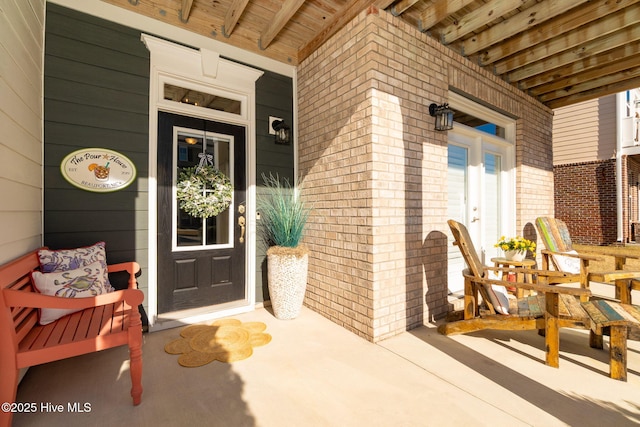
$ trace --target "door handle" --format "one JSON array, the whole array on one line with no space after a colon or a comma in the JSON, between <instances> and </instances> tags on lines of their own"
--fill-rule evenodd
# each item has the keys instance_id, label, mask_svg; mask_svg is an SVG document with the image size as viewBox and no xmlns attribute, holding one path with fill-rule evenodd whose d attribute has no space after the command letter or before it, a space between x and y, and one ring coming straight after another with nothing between
<instances>
[{"instance_id":1,"label":"door handle","mask_svg":"<svg viewBox=\"0 0 640 427\"><path fill-rule=\"evenodd\" d=\"M471 220L471 222L474 222L479 221L479 218L477 217L473 217Z\"/></svg>"},{"instance_id":2,"label":"door handle","mask_svg":"<svg viewBox=\"0 0 640 427\"><path fill-rule=\"evenodd\" d=\"M238 217L238 224L241 228L241 234L239 240L240 244L244 242L245 229L246 223L245 217L241 215L241 216Z\"/></svg>"}]
</instances>

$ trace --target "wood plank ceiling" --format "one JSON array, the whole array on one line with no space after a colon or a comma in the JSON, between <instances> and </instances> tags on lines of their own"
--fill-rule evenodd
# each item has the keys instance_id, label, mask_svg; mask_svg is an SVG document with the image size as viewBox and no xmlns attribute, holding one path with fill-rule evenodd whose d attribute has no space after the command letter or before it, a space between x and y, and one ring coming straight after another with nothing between
<instances>
[{"instance_id":1,"label":"wood plank ceiling","mask_svg":"<svg viewBox=\"0 0 640 427\"><path fill-rule=\"evenodd\" d=\"M446 45L552 108L568 105L640 86L640 0L354 0L102 0L107 2L288 64L297 65L360 12L370 7L383 9Z\"/></svg>"}]
</instances>

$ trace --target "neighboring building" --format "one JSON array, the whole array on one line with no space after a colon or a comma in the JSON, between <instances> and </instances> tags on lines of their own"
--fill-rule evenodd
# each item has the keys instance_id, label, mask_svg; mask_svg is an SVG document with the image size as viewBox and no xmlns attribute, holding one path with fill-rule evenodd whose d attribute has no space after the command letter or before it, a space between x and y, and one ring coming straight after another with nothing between
<instances>
[{"instance_id":1,"label":"neighboring building","mask_svg":"<svg viewBox=\"0 0 640 427\"><path fill-rule=\"evenodd\" d=\"M640 214L639 205L640 177L640 145L639 134L640 112L640 88L572 105L554 110L553 129L553 146L555 215L566 222L575 243L601 245L640 241Z\"/></svg>"}]
</instances>

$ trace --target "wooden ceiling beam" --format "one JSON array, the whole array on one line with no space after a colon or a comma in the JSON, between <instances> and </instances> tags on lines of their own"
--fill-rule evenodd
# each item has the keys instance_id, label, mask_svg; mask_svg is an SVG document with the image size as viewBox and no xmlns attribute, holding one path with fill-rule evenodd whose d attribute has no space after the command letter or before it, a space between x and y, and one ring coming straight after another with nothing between
<instances>
[{"instance_id":1,"label":"wooden ceiling beam","mask_svg":"<svg viewBox=\"0 0 640 427\"><path fill-rule=\"evenodd\" d=\"M554 19L533 28L513 37L502 43L490 47L486 50L480 53L479 60L482 67L500 60L504 58L535 46L547 40L558 37L567 32L589 24L599 18L616 12L629 6L639 2L640 0L623 0L612 2L609 0L600 0L600 1L587 4L579 8L575 8L564 14Z\"/></svg>"},{"instance_id":2,"label":"wooden ceiling beam","mask_svg":"<svg viewBox=\"0 0 640 427\"><path fill-rule=\"evenodd\" d=\"M587 1L588 0L545 0L513 16L462 42L461 41L462 53L466 56L474 54L493 45L501 42L506 39L551 19Z\"/></svg>"},{"instance_id":3,"label":"wooden ceiling beam","mask_svg":"<svg viewBox=\"0 0 640 427\"><path fill-rule=\"evenodd\" d=\"M551 108L606 94L613 90L622 90L631 81L639 88L636 63L640 53L640 0L355 0L348 2L341 0L317 0L319 4L297 0L219 0L139 0L133 7L128 0L102 0L167 23L294 66L299 64L360 13L376 13L380 10L395 11L403 21L441 37L442 41L467 55L477 56L479 66L490 67L496 75L535 97Z\"/></svg>"},{"instance_id":4,"label":"wooden ceiling beam","mask_svg":"<svg viewBox=\"0 0 640 427\"><path fill-rule=\"evenodd\" d=\"M324 43L340 29L342 28L362 11L379 3L374 0L357 0L355 1L347 2L347 6L343 9L334 15L333 19L323 27L321 31L311 40L304 45L298 52L298 64L306 58Z\"/></svg>"},{"instance_id":5,"label":"wooden ceiling beam","mask_svg":"<svg viewBox=\"0 0 640 427\"><path fill-rule=\"evenodd\" d=\"M568 96L590 91L599 87L611 85L624 80L640 78L640 65L635 64L635 67L630 68L614 73L608 73L600 77L582 81L582 82L565 88L556 90L542 94L537 97L541 102L545 103L550 101Z\"/></svg>"},{"instance_id":6,"label":"wooden ceiling beam","mask_svg":"<svg viewBox=\"0 0 640 427\"><path fill-rule=\"evenodd\" d=\"M192 7L193 3L193 0L182 0L180 12L180 19L183 23L187 23L188 22Z\"/></svg>"},{"instance_id":7,"label":"wooden ceiling beam","mask_svg":"<svg viewBox=\"0 0 640 427\"><path fill-rule=\"evenodd\" d=\"M489 2L467 14L457 22L445 28L441 33L441 39L444 44L449 44L486 25L502 16L511 12L522 6L526 0L498 0Z\"/></svg>"},{"instance_id":8,"label":"wooden ceiling beam","mask_svg":"<svg viewBox=\"0 0 640 427\"><path fill-rule=\"evenodd\" d=\"M391 13L395 16L399 16L414 5L420 1L421 0L402 0L392 6L391 11Z\"/></svg>"},{"instance_id":9,"label":"wooden ceiling beam","mask_svg":"<svg viewBox=\"0 0 640 427\"><path fill-rule=\"evenodd\" d=\"M474 0L435 0L432 5L424 10L420 17L419 26L420 31L425 32L431 29L435 25L442 21L447 17L474 2Z\"/></svg>"},{"instance_id":10,"label":"wooden ceiling beam","mask_svg":"<svg viewBox=\"0 0 640 427\"><path fill-rule=\"evenodd\" d=\"M626 62L632 67L640 54L640 42L636 41L607 51L597 55L587 57L580 60L535 76L531 78L519 81L518 85L520 89L528 91L533 94L539 95L542 93L547 92L578 83L579 81L574 80L578 75L595 70L605 69L611 65L617 67L624 67ZM624 68L616 69L611 68L616 72ZM544 86L543 89L538 90L538 86ZM593 74L594 79L600 76ZM582 81L587 74L584 74Z\"/></svg>"},{"instance_id":11,"label":"wooden ceiling beam","mask_svg":"<svg viewBox=\"0 0 640 427\"><path fill-rule=\"evenodd\" d=\"M636 25L627 27L615 32L583 44L571 49L533 63L509 73L503 74L503 77L512 82L523 80L572 63L591 56L596 56L611 49L640 40L640 25Z\"/></svg>"},{"instance_id":12,"label":"wooden ceiling beam","mask_svg":"<svg viewBox=\"0 0 640 427\"><path fill-rule=\"evenodd\" d=\"M602 67L598 67L563 78L555 80L548 84L538 86L530 90L529 93L537 97L543 97L550 93L563 91L571 95L574 87L575 89L585 82L598 80L610 75L616 75L620 76L632 69L639 66L637 59L632 57L628 57L621 60L612 62Z\"/></svg>"},{"instance_id":13,"label":"wooden ceiling beam","mask_svg":"<svg viewBox=\"0 0 640 427\"><path fill-rule=\"evenodd\" d=\"M268 47L278 34L285 26L297 11L304 3L304 0L285 0L281 7L269 24L262 32L258 41L258 46L260 50L264 50Z\"/></svg>"},{"instance_id":14,"label":"wooden ceiling beam","mask_svg":"<svg viewBox=\"0 0 640 427\"><path fill-rule=\"evenodd\" d=\"M372 3L375 7L376 7L383 10L387 9L390 5L394 3L395 0L377 0Z\"/></svg>"},{"instance_id":15,"label":"wooden ceiling beam","mask_svg":"<svg viewBox=\"0 0 640 427\"><path fill-rule=\"evenodd\" d=\"M558 53L572 49L591 41L632 25L637 25L640 20L640 3L612 14L608 14L601 19L588 25L575 29L555 38L537 44L531 47L494 64L494 69L497 74L504 74L534 62L542 60Z\"/></svg>"},{"instance_id":16,"label":"wooden ceiling beam","mask_svg":"<svg viewBox=\"0 0 640 427\"><path fill-rule=\"evenodd\" d=\"M226 38L230 37L233 30L248 4L249 0L233 0L233 1L227 12L225 16L224 22L221 29L223 34Z\"/></svg>"},{"instance_id":17,"label":"wooden ceiling beam","mask_svg":"<svg viewBox=\"0 0 640 427\"><path fill-rule=\"evenodd\" d=\"M598 87L589 91L576 94L561 98L551 101L546 104L549 108L554 109L593 99L599 98L603 96L614 94L628 90L634 89L640 87L640 77L627 80L621 81L608 85Z\"/></svg>"}]
</instances>

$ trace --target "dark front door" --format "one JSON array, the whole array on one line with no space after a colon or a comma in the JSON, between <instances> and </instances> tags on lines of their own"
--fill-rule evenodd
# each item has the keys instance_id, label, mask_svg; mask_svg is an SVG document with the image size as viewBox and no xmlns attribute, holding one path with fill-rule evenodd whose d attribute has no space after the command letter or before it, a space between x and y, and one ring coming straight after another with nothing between
<instances>
[{"instance_id":1,"label":"dark front door","mask_svg":"<svg viewBox=\"0 0 640 427\"><path fill-rule=\"evenodd\" d=\"M181 310L239 302L246 299L245 278L245 193L246 189L245 170L245 127L160 112L158 119L158 195L158 241L158 314ZM233 203L216 216L204 219L191 215L180 208L175 189L182 170L199 165L203 159L231 179L233 185Z\"/></svg>"}]
</instances>

